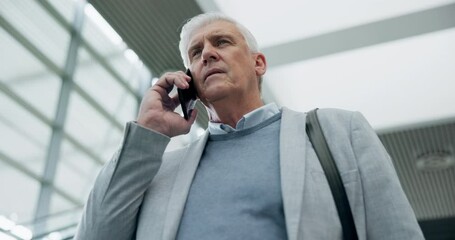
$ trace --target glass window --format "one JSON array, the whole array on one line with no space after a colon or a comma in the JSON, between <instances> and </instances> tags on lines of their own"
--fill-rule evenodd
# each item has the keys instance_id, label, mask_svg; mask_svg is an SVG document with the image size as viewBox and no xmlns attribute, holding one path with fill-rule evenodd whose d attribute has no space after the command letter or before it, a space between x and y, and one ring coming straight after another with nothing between
<instances>
[{"instance_id":1,"label":"glass window","mask_svg":"<svg viewBox=\"0 0 455 240\"><path fill-rule=\"evenodd\" d=\"M138 103L136 97L124 88L112 74L107 70L83 47L78 48L78 60L73 78L75 83L110 115L104 116L75 90L71 91L64 128L65 134L62 140L56 174L53 180L56 187L79 202L75 203L56 192L52 192L49 215L36 222L34 218L41 185L40 179L34 179L42 175L46 161L52 130L52 123L55 117L62 82L61 77L43 64L43 58L28 50L34 47L62 71L65 65L70 39L69 31L50 15L45 6L38 1L14 0L1 0L0 5L0 14L7 24L5 28L0 28L0 178L0 214L32 230L36 230L35 236L51 230L77 224L80 219L83 204L87 198L103 162L109 160L118 148L123 134L123 124L136 118ZM134 53L126 47L122 40L107 24L89 3L85 11L87 17L84 22L82 47L86 43L96 51L133 90L139 92L145 81L149 81L151 74ZM47 0L51 8L61 14L67 23L72 24L77 3L73 0ZM75 227L54 233L64 238L74 235ZM117 124L113 124L109 119L114 119ZM16 29L18 36L13 33Z\"/></svg>"},{"instance_id":2,"label":"glass window","mask_svg":"<svg viewBox=\"0 0 455 240\"><path fill-rule=\"evenodd\" d=\"M70 37L68 31L62 27L35 1L2 0L0 3L0 14L34 45L57 65L63 68L66 59L67 49L70 41Z\"/></svg>"},{"instance_id":3,"label":"glass window","mask_svg":"<svg viewBox=\"0 0 455 240\"><path fill-rule=\"evenodd\" d=\"M55 111L57 104L61 81L58 77L47 70L43 64L42 64L14 39L2 29L0 29L0 45L2 56L0 59L0 84L5 84L7 88L8 88L25 100L51 120L55 115Z\"/></svg>"},{"instance_id":4,"label":"glass window","mask_svg":"<svg viewBox=\"0 0 455 240\"><path fill-rule=\"evenodd\" d=\"M65 19L67 23L71 24L73 22L76 9L76 5L78 1L72 0L47 0L53 8L59 12L61 16Z\"/></svg>"},{"instance_id":5,"label":"glass window","mask_svg":"<svg viewBox=\"0 0 455 240\"><path fill-rule=\"evenodd\" d=\"M85 202L98 172L101 168L101 164L91 158L73 145L68 140L64 139L60 153L60 161L58 165L56 177L54 182L56 186L62 189L71 189L67 193L82 202Z\"/></svg>"},{"instance_id":6,"label":"glass window","mask_svg":"<svg viewBox=\"0 0 455 240\"><path fill-rule=\"evenodd\" d=\"M45 235L49 238L46 239L63 239L67 237L72 237L74 234L76 225L79 221L81 216L82 210L82 206L78 206L64 198L56 193L51 194L51 202L49 214L41 218L36 219L32 221L25 225L25 226L35 230L34 236L42 236L38 239L42 239L41 237ZM66 230L70 230L70 231L65 234ZM63 229L65 230L58 230Z\"/></svg>"},{"instance_id":7,"label":"glass window","mask_svg":"<svg viewBox=\"0 0 455 240\"><path fill-rule=\"evenodd\" d=\"M0 154L0 216L3 216L17 223L21 223L30 222L34 217L35 211L35 207L38 197L40 189L39 182L6 164L5 164Z\"/></svg>"},{"instance_id":8,"label":"glass window","mask_svg":"<svg viewBox=\"0 0 455 240\"><path fill-rule=\"evenodd\" d=\"M126 48L125 44L121 38L104 19L95 9L91 4L87 4L84 10L86 16L82 33L83 38L95 49L103 56L109 57L123 52Z\"/></svg>"},{"instance_id":9,"label":"glass window","mask_svg":"<svg viewBox=\"0 0 455 240\"><path fill-rule=\"evenodd\" d=\"M127 83L131 88L137 92L140 92L143 80L149 84L151 79L151 74L148 69L144 65L138 58L136 54L132 50L128 49L121 54L118 54L114 56L106 58L110 64L116 71Z\"/></svg>"},{"instance_id":10,"label":"glass window","mask_svg":"<svg viewBox=\"0 0 455 240\"><path fill-rule=\"evenodd\" d=\"M123 129L115 127L105 118L90 105L79 95L75 92L71 93L69 108L67 117L67 121L65 125L65 131L86 147L91 151L106 161L111 157L120 143Z\"/></svg>"},{"instance_id":11,"label":"glass window","mask_svg":"<svg viewBox=\"0 0 455 240\"><path fill-rule=\"evenodd\" d=\"M90 57L86 60L86 56L89 55L83 47L80 50L82 56L74 75L74 81L85 91L101 105L104 109L123 123L127 121L133 120L132 116L135 116L137 107L137 102L132 94L128 92L125 88L121 86L117 80L102 66L94 59Z\"/></svg>"},{"instance_id":12,"label":"glass window","mask_svg":"<svg viewBox=\"0 0 455 240\"><path fill-rule=\"evenodd\" d=\"M51 198L51 208L50 213L51 217L47 221L49 230L53 230L72 225L79 222L82 213L83 207L81 206L77 206L62 197L58 194L53 194Z\"/></svg>"},{"instance_id":13,"label":"glass window","mask_svg":"<svg viewBox=\"0 0 455 240\"><path fill-rule=\"evenodd\" d=\"M0 93L0 131L1 135L0 140L0 152L8 156L36 174L41 175L43 171L47 150L51 134L51 128L26 111L18 104Z\"/></svg>"},{"instance_id":14,"label":"glass window","mask_svg":"<svg viewBox=\"0 0 455 240\"><path fill-rule=\"evenodd\" d=\"M40 63L40 61L35 58L22 46L8 33L2 28L0 28L0 47L2 56L0 59L0 72L1 76L0 81L5 82L11 81L28 75L39 75L39 73L43 73L46 71L46 67Z\"/></svg>"},{"instance_id":15,"label":"glass window","mask_svg":"<svg viewBox=\"0 0 455 240\"><path fill-rule=\"evenodd\" d=\"M77 206L76 204L69 201L63 197L59 194L54 192L51 197L50 211L49 215L54 216L52 215L62 214L66 214L71 215L75 213L80 213L82 209L82 206Z\"/></svg>"}]
</instances>

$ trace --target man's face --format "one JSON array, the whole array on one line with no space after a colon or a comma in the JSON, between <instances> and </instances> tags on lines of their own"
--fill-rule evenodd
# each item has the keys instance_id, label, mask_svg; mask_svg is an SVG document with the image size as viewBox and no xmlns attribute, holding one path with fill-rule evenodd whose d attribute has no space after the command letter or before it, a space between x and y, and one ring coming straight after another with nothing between
<instances>
[{"instance_id":1,"label":"man's face","mask_svg":"<svg viewBox=\"0 0 455 240\"><path fill-rule=\"evenodd\" d=\"M200 99L207 105L226 98L236 98L248 101L248 97L255 97L260 96L257 78L265 73L265 60L263 55L259 53L251 53L244 38L234 24L223 21L216 21L195 31L190 39L188 52L190 67Z\"/></svg>"}]
</instances>

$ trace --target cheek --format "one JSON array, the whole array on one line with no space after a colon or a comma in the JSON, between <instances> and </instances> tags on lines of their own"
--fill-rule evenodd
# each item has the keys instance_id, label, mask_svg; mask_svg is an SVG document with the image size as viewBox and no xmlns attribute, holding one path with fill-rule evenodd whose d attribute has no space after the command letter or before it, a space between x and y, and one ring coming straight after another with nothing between
<instances>
[{"instance_id":1,"label":"cheek","mask_svg":"<svg viewBox=\"0 0 455 240\"><path fill-rule=\"evenodd\" d=\"M194 81L196 89L199 90L200 86L201 88L202 81L201 70L198 68L194 66L191 66L190 70L191 68L192 78L193 76L192 80Z\"/></svg>"},{"instance_id":2,"label":"cheek","mask_svg":"<svg viewBox=\"0 0 455 240\"><path fill-rule=\"evenodd\" d=\"M198 94L198 96L202 94L203 94L203 89L201 85L200 81L192 79L194 80L194 85L195 83L196 90Z\"/></svg>"}]
</instances>

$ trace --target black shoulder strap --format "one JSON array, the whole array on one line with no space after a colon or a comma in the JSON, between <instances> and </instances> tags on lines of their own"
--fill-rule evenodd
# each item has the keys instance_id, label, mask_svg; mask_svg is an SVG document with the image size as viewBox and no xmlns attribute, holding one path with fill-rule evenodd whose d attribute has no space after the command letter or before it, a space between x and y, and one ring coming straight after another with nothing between
<instances>
[{"instance_id":1,"label":"black shoulder strap","mask_svg":"<svg viewBox=\"0 0 455 240\"><path fill-rule=\"evenodd\" d=\"M323 133L317 117L317 109L308 112L306 124L306 131L314 148L324 171L334 199L343 230L343 240L358 239L353 217L346 193L338 170Z\"/></svg>"}]
</instances>

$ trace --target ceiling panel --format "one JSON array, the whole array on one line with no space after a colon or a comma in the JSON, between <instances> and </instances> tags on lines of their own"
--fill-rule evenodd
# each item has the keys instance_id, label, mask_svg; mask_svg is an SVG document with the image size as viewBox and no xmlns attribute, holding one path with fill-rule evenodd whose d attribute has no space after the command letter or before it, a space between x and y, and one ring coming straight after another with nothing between
<instances>
[{"instance_id":1,"label":"ceiling panel","mask_svg":"<svg viewBox=\"0 0 455 240\"><path fill-rule=\"evenodd\" d=\"M2 23L2 26L11 24L16 30L41 51L54 63L63 68L69 41L70 39L70 34L63 28L42 9L36 1L22 1L2 0L0 3L0 18L2 22L4 21L8 23Z\"/></svg>"},{"instance_id":2,"label":"ceiling panel","mask_svg":"<svg viewBox=\"0 0 455 240\"><path fill-rule=\"evenodd\" d=\"M264 79L264 85L279 104L304 112L316 107L333 107L362 111L375 129L380 129L455 116L455 109L452 105L455 101L454 91L455 87L453 62L455 62L455 28L434 33L359 49L269 69Z\"/></svg>"},{"instance_id":3,"label":"ceiling panel","mask_svg":"<svg viewBox=\"0 0 455 240\"><path fill-rule=\"evenodd\" d=\"M208 1L200 0L202 5L213 5L213 1L218 9L238 20L250 29L257 38L260 47L266 47L338 30L363 24L427 9L447 4L454 2L454 0L399 0L395 1L379 0L348 0L342 1L324 0L320 1L304 0L297 1L293 0L269 1L257 0L236 0L224 1L220 0Z\"/></svg>"},{"instance_id":4,"label":"ceiling panel","mask_svg":"<svg viewBox=\"0 0 455 240\"><path fill-rule=\"evenodd\" d=\"M396 169L404 190L413 207L418 219L423 220L443 218L447 218L455 215L455 174L455 121L441 123L430 123L423 126L384 133L380 133L380 138L383 143L392 157Z\"/></svg>"}]
</instances>

